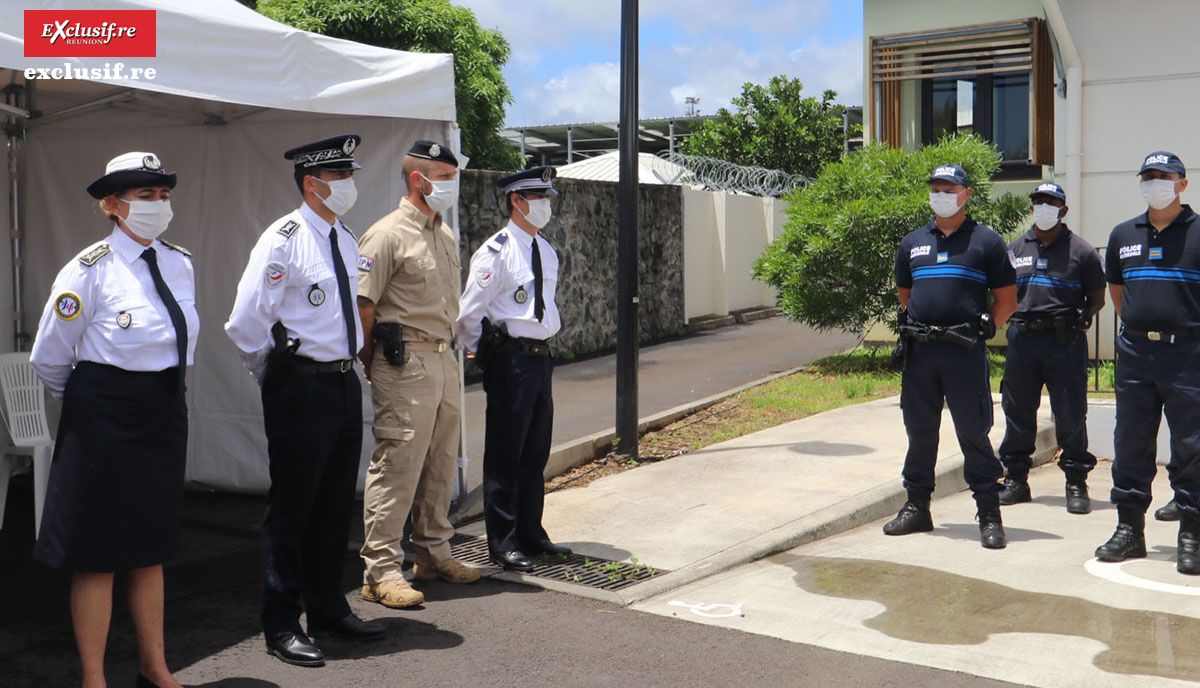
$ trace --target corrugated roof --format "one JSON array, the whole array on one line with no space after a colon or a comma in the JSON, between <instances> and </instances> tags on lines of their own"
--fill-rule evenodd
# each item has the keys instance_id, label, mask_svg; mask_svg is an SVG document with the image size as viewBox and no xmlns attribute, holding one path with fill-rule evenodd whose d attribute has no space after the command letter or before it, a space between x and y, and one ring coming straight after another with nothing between
<instances>
[{"instance_id":1,"label":"corrugated roof","mask_svg":"<svg viewBox=\"0 0 1200 688\"><path fill-rule=\"evenodd\" d=\"M619 181L620 156L618 150L558 167L558 177L615 182ZM685 178L687 170L681 166L649 153L639 153L639 182L645 184L684 184L681 180Z\"/></svg>"}]
</instances>

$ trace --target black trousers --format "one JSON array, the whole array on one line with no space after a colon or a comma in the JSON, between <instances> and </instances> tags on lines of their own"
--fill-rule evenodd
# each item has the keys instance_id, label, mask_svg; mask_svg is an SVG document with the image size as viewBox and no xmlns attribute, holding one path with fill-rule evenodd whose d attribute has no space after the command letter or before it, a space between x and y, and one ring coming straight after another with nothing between
<instances>
[{"instance_id":1,"label":"black trousers","mask_svg":"<svg viewBox=\"0 0 1200 688\"><path fill-rule=\"evenodd\" d=\"M1151 503L1151 483L1156 473L1157 435L1161 417L1165 414L1170 429L1172 454L1168 471L1178 504L1184 513L1194 518L1200 517L1200 367L1200 340L1190 339L1171 344L1120 335L1117 340L1117 358L1115 384L1117 411L1114 437L1115 457L1112 471L1113 485L1110 500L1119 507L1145 512Z\"/></svg>"},{"instance_id":2,"label":"black trousers","mask_svg":"<svg viewBox=\"0 0 1200 688\"><path fill-rule=\"evenodd\" d=\"M302 602L310 623L334 622L351 613L341 585L351 523L363 432L360 383L354 371L291 376L262 393L265 426L268 443L271 481L261 542L263 569L262 620L266 634L301 630L299 624Z\"/></svg>"},{"instance_id":3,"label":"black trousers","mask_svg":"<svg viewBox=\"0 0 1200 688\"><path fill-rule=\"evenodd\" d=\"M1096 464L1096 457L1089 452L1086 423L1087 405L1087 334L1071 328L1066 333L1065 342L1059 344L1053 331L1020 332L1014 327L1009 327L1007 336L1009 345L1002 386L1002 406L1006 419L1006 432L999 450L1000 459L1010 476L1025 479L1032 465L1031 455L1035 449L1036 421L1043 386L1048 390L1058 445L1062 450L1058 465L1068 479L1083 480Z\"/></svg>"},{"instance_id":4,"label":"black trousers","mask_svg":"<svg viewBox=\"0 0 1200 688\"><path fill-rule=\"evenodd\" d=\"M964 474L980 510L998 509L1003 469L995 455L988 436L993 420L986 349L982 342L969 349L943 341L921 343L909 340L907 360L902 378L901 407L909 442L903 470L904 485L911 501L928 504L935 486L935 469L943 404L949 407L960 447L964 456Z\"/></svg>"},{"instance_id":5,"label":"black trousers","mask_svg":"<svg viewBox=\"0 0 1200 688\"><path fill-rule=\"evenodd\" d=\"M487 397L483 481L486 530L490 549L496 552L520 550L523 545L549 539L541 524L544 504L544 484L543 473L549 457L553 422L552 377L553 363L549 357L518 354L510 350L499 350L484 372L483 384Z\"/></svg>"}]
</instances>

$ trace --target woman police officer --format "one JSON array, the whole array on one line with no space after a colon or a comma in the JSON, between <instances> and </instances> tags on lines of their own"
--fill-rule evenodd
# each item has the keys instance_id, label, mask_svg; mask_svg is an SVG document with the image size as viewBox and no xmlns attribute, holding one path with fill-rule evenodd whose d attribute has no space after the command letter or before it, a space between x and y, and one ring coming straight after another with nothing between
<instances>
[{"instance_id":1,"label":"woman police officer","mask_svg":"<svg viewBox=\"0 0 1200 688\"><path fill-rule=\"evenodd\" d=\"M114 572L128 570L129 600L139 644L138 686L179 687L166 665L163 644L163 562L173 557L177 547L187 436L184 371L193 356L198 328L193 269L188 251L157 239L172 218L169 195L177 180L152 153L132 152L111 159L104 174L87 188L114 226L110 235L73 258L58 274L42 316L31 355L33 368L53 395L64 398L44 513L34 557L52 567L72 572L71 613L86 688L105 685L103 661L111 613Z\"/></svg>"}]
</instances>

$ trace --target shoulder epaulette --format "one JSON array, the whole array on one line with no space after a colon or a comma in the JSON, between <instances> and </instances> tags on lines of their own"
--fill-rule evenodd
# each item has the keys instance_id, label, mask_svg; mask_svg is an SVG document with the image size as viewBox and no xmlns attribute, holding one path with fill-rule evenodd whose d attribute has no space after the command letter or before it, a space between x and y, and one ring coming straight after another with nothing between
<instances>
[{"instance_id":1,"label":"shoulder epaulette","mask_svg":"<svg viewBox=\"0 0 1200 688\"><path fill-rule=\"evenodd\" d=\"M290 220L277 230L277 233L290 239L300 225L297 222L293 220Z\"/></svg>"},{"instance_id":2,"label":"shoulder epaulette","mask_svg":"<svg viewBox=\"0 0 1200 688\"><path fill-rule=\"evenodd\" d=\"M357 240L357 235L348 227L344 223L341 223L342 228L354 238Z\"/></svg>"},{"instance_id":3,"label":"shoulder epaulette","mask_svg":"<svg viewBox=\"0 0 1200 688\"><path fill-rule=\"evenodd\" d=\"M78 259L81 264L88 267L94 266L100 259L111 252L111 246L107 243L103 243L85 254L81 255Z\"/></svg>"},{"instance_id":4,"label":"shoulder epaulette","mask_svg":"<svg viewBox=\"0 0 1200 688\"><path fill-rule=\"evenodd\" d=\"M505 232L501 232L494 237L487 243L487 247L494 252L499 252L508 240L508 234Z\"/></svg>"},{"instance_id":5,"label":"shoulder epaulette","mask_svg":"<svg viewBox=\"0 0 1200 688\"><path fill-rule=\"evenodd\" d=\"M160 243L161 243L168 248L181 253L190 258L192 257L192 253L187 249L183 247L164 240L159 239Z\"/></svg>"}]
</instances>

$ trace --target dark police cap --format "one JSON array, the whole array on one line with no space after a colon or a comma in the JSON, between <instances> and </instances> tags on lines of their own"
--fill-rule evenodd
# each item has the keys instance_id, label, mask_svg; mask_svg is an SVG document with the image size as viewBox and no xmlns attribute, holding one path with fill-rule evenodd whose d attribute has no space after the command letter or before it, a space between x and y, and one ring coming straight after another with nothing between
<instances>
[{"instance_id":1,"label":"dark police cap","mask_svg":"<svg viewBox=\"0 0 1200 688\"><path fill-rule=\"evenodd\" d=\"M155 154L144 152L129 152L113 158L107 164L105 174L87 187L87 191L93 198L101 199L111 194L119 193L127 189L148 186L167 186L174 189L176 182L176 172L166 173L161 162Z\"/></svg>"},{"instance_id":2,"label":"dark police cap","mask_svg":"<svg viewBox=\"0 0 1200 688\"><path fill-rule=\"evenodd\" d=\"M354 159L353 155L362 138L356 134L346 134L328 138L288 150L284 154L285 158L292 161L297 169L355 170L362 168Z\"/></svg>"},{"instance_id":3,"label":"dark police cap","mask_svg":"<svg viewBox=\"0 0 1200 688\"><path fill-rule=\"evenodd\" d=\"M1169 173L1177 173L1182 176L1186 176L1186 169L1180 158L1176 155L1167 151L1157 151L1148 155L1145 159L1138 173L1139 176L1148 170L1157 170Z\"/></svg>"},{"instance_id":4,"label":"dark police cap","mask_svg":"<svg viewBox=\"0 0 1200 688\"><path fill-rule=\"evenodd\" d=\"M557 195L557 191L553 189L552 183L557 174L557 170L550 166L533 168L503 177L496 184L503 189L505 194L521 191L546 195Z\"/></svg>"},{"instance_id":5,"label":"dark police cap","mask_svg":"<svg viewBox=\"0 0 1200 688\"><path fill-rule=\"evenodd\" d=\"M435 142L424 140L418 140L413 145L408 152L407 155L418 158L431 160L448 164L457 168L459 163L458 159L455 155L448 147Z\"/></svg>"},{"instance_id":6,"label":"dark police cap","mask_svg":"<svg viewBox=\"0 0 1200 688\"><path fill-rule=\"evenodd\" d=\"M1066 197L1065 192L1062 187L1054 183L1041 183L1029 196L1032 201L1040 196L1055 198L1066 202Z\"/></svg>"},{"instance_id":7,"label":"dark police cap","mask_svg":"<svg viewBox=\"0 0 1200 688\"><path fill-rule=\"evenodd\" d=\"M967 172L961 166L952 164L938 166L929 177L928 182L932 182L936 180L943 180L966 187L970 186Z\"/></svg>"}]
</instances>

